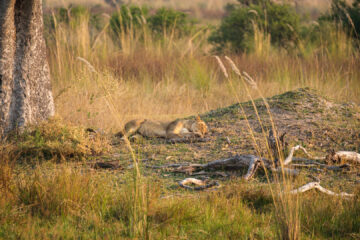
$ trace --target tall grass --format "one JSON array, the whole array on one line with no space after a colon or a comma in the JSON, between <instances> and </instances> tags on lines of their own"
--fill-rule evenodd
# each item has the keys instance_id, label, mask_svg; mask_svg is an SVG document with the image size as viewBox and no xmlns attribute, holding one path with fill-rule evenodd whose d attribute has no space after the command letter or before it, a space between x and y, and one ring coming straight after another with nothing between
<instances>
[{"instance_id":1,"label":"tall grass","mask_svg":"<svg viewBox=\"0 0 360 240\"><path fill-rule=\"evenodd\" d=\"M319 45L301 45L303 53L307 46L305 57L298 56L271 49L270 44L270 36L266 35L254 24L255 41L254 46L254 54L245 54L238 56L231 56L235 63L256 79L256 89L248 88L243 78L237 79L232 77L230 82L224 80L216 65L214 60L209 54L209 47L204 40L206 36L206 31L201 31L184 39L177 39L165 34L160 41L151 35L144 21L140 29L131 28L119 35L116 41L109 36L100 43L111 47L112 53L103 47L102 51L104 62L97 62L96 52L85 57L96 67L95 82L100 83L104 88L97 94L108 93L103 99L111 99L111 104L107 103L109 111L116 112L116 124L113 128L120 128L123 123L129 119L142 117L162 119L179 117L209 110L215 108L225 106L235 101L252 100L257 97L264 97L299 87L309 86L318 90L329 97L345 101L350 100L360 102L357 93L360 89L360 85L357 80L359 76L359 72L355 70L359 62L352 46L346 35L338 30L329 33L329 39L320 39ZM283 239L300 239L300 201L298 197L280 193L290 191L292 185L283 171L281 176L275 176L276 187L272 191L272 196L274 203L277 222L277 235ZM139 209L145 204L143 192L137 192L141 186L140 181L141 177L137 171L137 179L134 186L135 196L134 205ZM145 221L134 220L140 224L147 225L146 214L147 210L138 212L134 209L134 216L143 217ZM259 156L269 156L269 150L265 151L253 139ZM85 65L82 74L94 77L92 72ZM65 26L61 26L69 34L73 34L72 30ZM133 232L140 233L140 227L135 227ZM114 82L113 86L105 86L110 82ZM272 121L272 128L276 131L276 127ZM92 124L98 124L94 117ZM263 136L266 142L266 136L263 128ZM66 105L67 112L72 109ZM108 119L101 118L102 123ZM262 119L258 116L260 124ZM87 104L81 104L84 108ZM108 116L114 118L114 114ZM93 91L97 90L89 87Z\"/></svg>"},{"instance_id":2,"label":"tall grass","mask_svg":"<svg viewBox=\"0 0 360 240\"><path fill-rule=\"evenodd\" d=\"M337 40L324 39L317 45L307 45L304 41L302 53L293 55L270 48L269 37L259 29L255 29L255 53L229 56L235 66L248 73L256 82L256 88L250 88L242 72L238 78L234 73L227 73L225 78L215 58L211 54L211 47L206 41L209 30L204 27L180 39L167 34L159 38L151 34L145 21L139 28L132 28L116 37L109 29L109 16L103 15L105 23L101 29L94 29L90 22L90 14L86 13L66 22L58 22L54 13L52 17L54 24L46 36L57 113L67 121L77 125L97 127L109 131L118 131L126 121L134 118L169 119L186 116L225 106L235 102L262 98L296 88L307 86L319 90L323 95L338 100L360 102L359 59L349 41L337 42L345 37L342 32L331 32ZM216 238L277 239L322 238L337 237L358 231L359 198L347 202L327 197L306 196L302 201L297 197L278 193L290 191L291 186L286 174L274 175L275 183L260 187L233 180L219 192L174 196L165 188L161 179L143 175L138 155L127 142L134 168L132 172L123 175L95 172L89 168L73 163L58 165L45 162L29 169L14 164L12 145L0 145L0 238L25 238L30 239L49 238L131 238L162 239L169 238L202 239ZM259 156L269 156L269 148L260 145L256 147ZM266 138L266 128L262 136ZM346 226L342 220L346 217ZM342 208L331 208L335 205ZM274 121L272 128L276 129Z\"/></svg>"},{"instance_id":3,"label":"tall grass","mask_svg":"<svg viewBox=\"0 0 360 240\"><path fill-rule=\"evenodd\" d=\"M144 215L147 219L145 229L134 218L134 189L131 173L121 177L105 172L95 172L90 169L77 169L70 165L55 166L47 163L29 171L22 169L20 173L10 179L11 194L4 195L4 188L0 189L1 199L0 204L0 236L6 239L11 238L34 239L47 239L82 238L86 239L103 238L141 238L158 239L177 238L216 239L221 238L244 239L279 239L277 232L279 228L278 217L274 217L275 213L285 217L279 208L274 208L272 196L267 187L258 183L248 184L235 180L230 182L219 191L200 194L184 194L178 197L163 195L164 191L169 195L160 179L145 178L147 189L147 210ZM350 237L356 238L358 232L359 212L360 207L358 198L351 200L343 200L321 195L314 195L306 194L301 204L300 220L302 227L302 239L318 239ZM140 231L134 232L134 224ZM283 238L288 240L288 235ZM288 222L288 218L283 221ZM280 226L290 226L285 224Z\"/></svg>"},{"instance_id":4,"label":"tall grass","mask_svg":"<svg viewBox=\"0 0 360 240\"><path fill-rule=\"evenodd\" d=\"M95 31L89 22L88 14L79 18L70 20L70 24L62 22L56 24L46 37L53 83L53 88L57 111L65 120L78 124L117 130L129 119L144 117L148 118L167 119L189 115L228 105L234 102L228 83L219 71L216 61L210 54L211 47L206 41L209 32L204 29L180 39L168 37L164 39L153 36L145 23L140 27L115 37L110 34L107 23L101 30ZM325 40L321 40L320 48L310 45L307 56L290 55L284 52L269 50L267 37L262 35L258 28L255 54L244 54L231 57L235 63L256 79L261 90L265 97L296 88L307 86L318 90L326 96L338 100L360 102L358 92L360 88L358 67L359 63L358 54L350 50L350 43L337 38L330 45ZM118 114L116 121L106 101L110 96L113 100L113 106ZM238 90L240 101L249 99L243 88ZM250 90L255 98L259 96L258 92ZM84 63L79 57L86 60L89 64Z\"/></svg>"},{"instance_id":5,"label":"tall grass","mask_svg":"<svg viewBox=\"0 0 360 240\"><path fill-rule=\"evenodd\" d=\"M281 170L279 176L275 173L273 178L274 183L271 182L267 169L263 166L271 195L273 200L277 225L277 234L280 239L300 239L300 212L299 197L289 194L292 188L291 180L284 170L284 165L283 163L285 158L282 147L280 144L276 126L271 113L269 105L258 86L255 80L249 76L246 72L241 73L237 66L229 57L225 56L225 58L238 78L241 79L243 88L245 89L251 101L259 124L260 124L262 132L262 137L265 143L265 147L260 145L254 136L254 131L249 122L243 107L240 104L240 108L243 116L247 124L248 130L252 138L253 144L259 158L268 157L272 162L273 166L275 166L275 161L279 159ZM267 130L263 124L261 117L259 115L257 107L249 91L249 86L256 90L262 99L270 118L271 126L271 130L273 131L275 140L276 141L277 155L272 154L267 137ZM218 62L222 71L232 87L234 88L233 78L230 78L222 61L216 56ZM233 88L234 95L238 101L240 100L236 90Z\"/></svg>"}]
</instances>

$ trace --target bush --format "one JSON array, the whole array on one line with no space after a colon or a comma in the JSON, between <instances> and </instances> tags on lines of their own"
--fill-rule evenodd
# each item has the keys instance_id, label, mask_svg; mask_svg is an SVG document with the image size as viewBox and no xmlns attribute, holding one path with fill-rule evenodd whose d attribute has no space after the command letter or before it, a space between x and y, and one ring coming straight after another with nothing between
<instances>
[{"instance_id":1,"label":"bush","mask_svg":"<svg viewBox=\"0 0 360 240\"><path fill-rule=\"evenodd\" d=\"M66 8L59 8L56 17L57 17L57 21L62 22L69 22L71 18L78 19L89 15L89 10L84 7L79 5L79 6L72 7L68 9Z\"/></svg>"},{"instance_id":2,"label":"bush","mask_svg":"<svg viewBox=\"0 0 360 240\"><path fill-rule=\"evenodd\" d=\"M44 26L46 31L50 31L54 29L55 29L55 24L64 23L69 24L71 20L78 21L82 18L87 17L90 15L88 11L85 7L81 6L76 6L68 9L62 7L58 9L57 10L53 15L49 14L44 14Z\"/></svg>"},{"instance_id":3,"label":"bush","mask_svg":"<svg viewBox=\"0 0 360 240\"><path fill-rule=\"evenodd\" d=\"M356 39L360 40L360 0L354 0L352 4L350 6L346 1L342 0L332 0L331 10L329 14L326 15L321 18L323 20L328 20L333 21L337 23L342 26L347 33L352 37Z\"/></svg>"},{"instance_id":4,"label":"bush","mask_svg":"<svg viewBox=\"0 0 360 240\"><path fill-rule=\"evenodd\" d=\"M239 5L231 5L227 6L227 16L223 19L219 28L210 36L209 41L215 45L216 49L222 51L226 49L237 52L251 51L254 47L254 34L257 29L271 36L271 43L276 46L287 49L290 49L297 45L299 30L299 17L291 6L283 4L276 4L267 0L258 0L256 1L241 1Z\"/></svg>"},{"instance_id":5,"label":"bush","mask_svg":"<svg viewBox=\"0 0 360 240\"><path fill-rule=\"evenodd\" d=\"M45 35L50 33L54 31L56 24L61 24L68 25L75 29L79 27L84 23L89 25L90 28L95 29L99 32L105 25L103 19L100 14L92 14L88 8L81 6L76 6L68 8L60 8L52 14L44 14L44 27Z\"/></svg>"},{"instance_id":6,"label":"bush","mask_svg":"<svg viewBox=\"0 0 360 240\"><path fill-rule=\"evenodd\" d=\"M116 34L119 34L123 32L127 33L128 32L132 29L136 29L137 28L145 23L146 23L146 17L148 13L148 9L144 7L132 6L128 6L122 5L119 11L114 13L111 17L110 20L110 27L112 31Z\"/></svg>"},{"instance_id":7,"label":"bush","mask_svg":"<svg viewBox=\"0 0 360 240\"><path fill-rule=\"evenodd\" d=\"M160 8L156 13L156 14L148 18L148 22L152 31L156 33L166 33L174 31L179 35L189 34L194 25L194 21L190 20L190 19L187 14L186 14L182 12L170 9L162 8Z\"/></svg>"},{"instance_id":8,"label":"bush","mask_svg":"<svg viewBox=\"0 0 360 240\"><path fill-rule=\"evenodd\" d=\"M303 45L300 49L303 56L315 54L320 54L329 56L334 57L340 57L347 58L354 53L354 47L352 39L340 28L338 28L334 22L324 21L319 21L307 26L302 26L301 36Z\"/></svg>"},{"instance_id":9,"label":"bush","mask_svg":"<svg viewBox=\"0 0 360 240\"><path fill-rule=\"evenodd\" d=\"M37 125L32 125L27 127L20 133L15 132L9 135L6 143L12 151L13 158L21 161L30 163L38 161L51 160L58 162L68 160L81 160L85 157L93 155L99 155L110 150L110 146L106 137L100 134L92 134L81 127L77 127L66 124L59 118L50 118L48 121L44 121ZM0 147L0 160L2 157L2 152Z\"/></svg>"}]
</instances>

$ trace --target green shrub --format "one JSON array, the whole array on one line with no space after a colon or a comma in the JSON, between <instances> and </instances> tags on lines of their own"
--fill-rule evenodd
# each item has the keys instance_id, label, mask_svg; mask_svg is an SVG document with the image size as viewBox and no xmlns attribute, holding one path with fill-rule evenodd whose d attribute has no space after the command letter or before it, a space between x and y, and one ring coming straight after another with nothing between
<instances>
[{"instance_id":1,"label":"green shrub","mask_svg":"<svg viewBox=\"0 0 360 240\"><path fill-rule=\"evenodd\" d=\"M89 18L90 14L89 10L83 6L79 5L80 6L75 6L68 9L66 8L59 8L58 12L56 15L57 21L60 22L64 22L68 23L72 21L80 21L81 18Z\"/></svg>"},{"instance_id":2,"label":"green shrub","mask_svg":"<svg viewBox=\"0 0 360 240\"><path fill-rule=\"evenodd\" d=\"M88 23L90 28L93 28L99 31L103 28L105 24L100 14L92 14L89 9L85 7L80 5L81 6L76 6L69 8L60 8L53 14L44 14L44 24L45 34L52 32L55 28L55 24L62 24L69 25L74 29L78 27L83 23Z\"/></svg>"},{"instance_id":3,"label":"green shrub","mask_svg":"<svg viewBox=\"0 0 360 240\"><path fill-rule=\"evenodd\" d=\"M210 36L209 41L214 44L217 50L229 50L237 52L251 51L254 47L254 32L258 29L271 36L271 43L276 46L287 49L290 49L297 45L299 32L299 17L291 6L283 4L276 4L267 0L259 0L255 1L241 1L241 4L235 5L228 5L226 9L227 13L226 17L222 20L220 27Z\"/></svg>"},{"instance_id":4,"label":"green shrub","mask_svg":"<svg viewBox=\"0 0 360 240\"><path fill-rule=\"evenodd\" d=\"M194 25L194 21L191 20L188 15L180 11L177 11L172 9L160 8L161 9L157 10L156 14L148 18L148 22L151 29L154 33L166 33L175 31L179 36L186 34L190 33L190 32Z\"/></svg>"},{"instance_id":5,"label":"green shrub","mask_svg":"<svg viewBox=\"0 0 360 240\"><path fill-rule=\"evenodd\" d=\"M70 20L71 19L76 18L78 19L84 16L90 15L88 9L83 6L80 5L69 8L60 7L55 13L56 21L59 22L67 22L67 24ZM53 17L52 15L51 17Z\"/></svg>"},{"instance_id":6,"label":"green shrub","mask_svg":"<svg viewBox=\"0 0 360 240\"><path fill-rule=\"evenodd\" d=\"M137 28L145 23L146 23L146 17L148 13L148 9L145 7L132 6L128 6L122 5L119 11L114 13L111 17L110 20L110 27L112 31L116 34L119 34L123 32L127 33L128 32L132 29L136 29Z\"/></svg>"},{"instance_id":7,"label":"green shrub","mask_svg":"<svg viewBox=\"0 0 360 240\"><path fill-rule=\"evenodd\" d=\"M351 5L346 2L347 1L341 0L332 0L331 10L328 14L323 16L321 19L324 20L328 20L336 22L338 24L343 27L346 32L352 37L356 39L360 40L360 0L354 0Z\"/></svg>"},{"instance_id":8,"label":"green shrub","mask_svg":"<svg viewBox=\"0 0 360 240\"><path fill-rule=\"evenodd\" d=\"M304 56L310 56L315 53L334 57L341 57L348 58L354 51L354 45L352 40L346 33L343 29L337 27L334 22L324 21L319 21L307 26L303 26L301 32L301 37L303 44L302 48L300 48L301 52Z\"/></svg>"}]
</instances>

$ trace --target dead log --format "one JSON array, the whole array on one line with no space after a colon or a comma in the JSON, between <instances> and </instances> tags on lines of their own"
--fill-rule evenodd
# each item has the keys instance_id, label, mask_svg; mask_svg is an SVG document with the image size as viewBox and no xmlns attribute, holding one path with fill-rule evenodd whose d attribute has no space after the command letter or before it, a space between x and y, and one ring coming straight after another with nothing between
<instances>
[{"instance_id":1,"label":"dead log","mask_svg":"<svg viewBox=\"0 0 360 240\"><path fill-rule=\"evenodd\" d=\"M249 180L253 177L260 165L274 172L278 173L282 173L295 176L299 173L294 169L283 168L277 167L279 168L274 168L270 161L264 158L261 159L253 155L235 155L234 157L212 161L208 163L204 164L170 164L159 166L150 166L148 167L160 169L158 168L173 168L172 172L186 173L191 175L195 172L206 170L238 170L246 168L248 169L246 174L244 176L244 180Z\"/></svg>"},{"instance_id":2,"label":"dead log","mask_svg":"<svg viewBox=\"0 0 360 240\"><path fill-rule=\"evenodd\" d=\"M235 155L234 157L212 161L208 163L204 164L201 164L199 167L203 169L229 169L234 170L243 169L244 167L248 167L258 160L259 160L257 156L251 155ZM267 166L269 161L264 159L267 162L265 163Z\"/></svg>"},{"instance_id":3,"label":"dead log","mask_svg":"<svg viewBox=\"0 0 360 240\"><path fill-rule=\"evenodd\" d=\"M280 161L280 166L276 167L275 168L276 164L265 158L260 158L256 156L252 155L235 155L234 157L212 161L205 164L171 164L160 166L149 166L152 168L173 168L172 172L177 172L184 173L192 175L193 172L197 172L207 170L237 170L247 168L247 172L244 176L244 180L248 180L252 178L260 165L265 168L275 173L281 173L287 175L294 176L298 176L298 170L285 167L292 163L294 159L293 157L296 151L300 150L304 152L309 157L313 158L307 151L304 147L298 145L291 148L290 153L282 163ZM317 167L335 171L351 167L346 164L339 166L328 166L324 164L319 163L313 160L297 158L296 161L303 161L307 164L302 164L301 167L307 167L309 163L317 166ZM354 159L358 157L359 154L351 152L347 152L341 151L342 155L340 156L348 156L348 158ZM322 158L317 157L318 160ZM300 165L296 165L295 166L299 167ZM320 169L317 170L321 171Z\"/></svg>"}]
</instances>

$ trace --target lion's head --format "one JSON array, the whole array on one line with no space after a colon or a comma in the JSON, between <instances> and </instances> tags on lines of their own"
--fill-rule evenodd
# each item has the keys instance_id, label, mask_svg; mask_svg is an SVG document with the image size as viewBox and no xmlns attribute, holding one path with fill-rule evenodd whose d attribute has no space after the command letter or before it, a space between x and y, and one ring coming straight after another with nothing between
<instances>
[{"instance_id":1,"label":"lion's head","mask_svg":"<svg viewBox=\"0 0 360 240\"><path fill-rule=\"evenodd\" d=\"M204 137L208 132L208 128L206 124L203 120L201 120L200 116L197 116L196 118L196 122L193 124L192 125L191 130L200 137Z\"/></svg>"}]
</instances>

